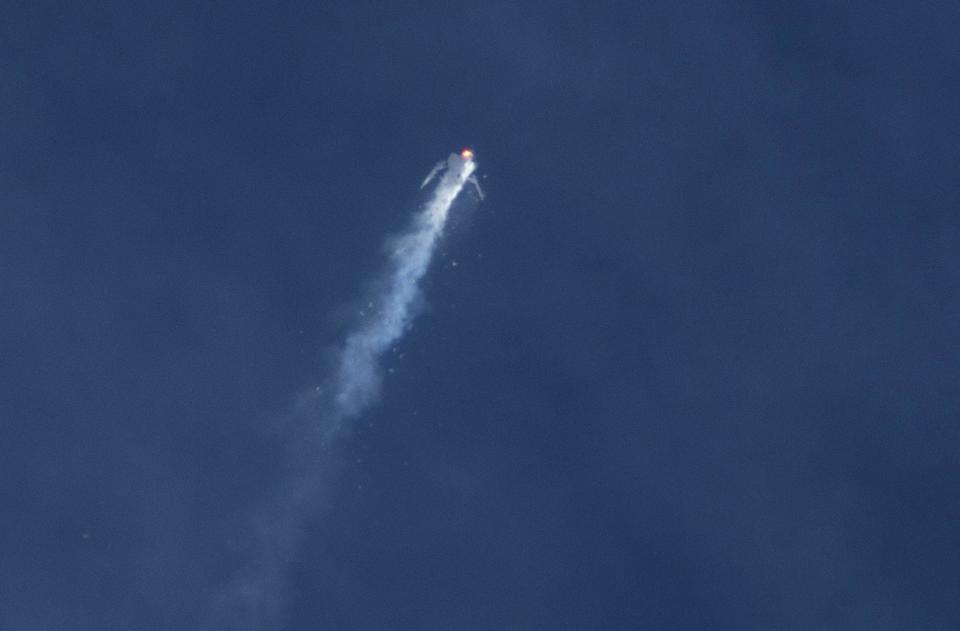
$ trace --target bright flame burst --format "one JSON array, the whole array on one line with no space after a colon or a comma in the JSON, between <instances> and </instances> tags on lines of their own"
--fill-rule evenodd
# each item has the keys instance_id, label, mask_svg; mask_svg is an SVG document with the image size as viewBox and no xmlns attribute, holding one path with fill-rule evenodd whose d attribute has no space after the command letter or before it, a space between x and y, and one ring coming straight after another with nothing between
<instances>
[{"instance_id":1,"label":"bright flame burst","mask_svg":"<svg viewBox=\"0 0 960 631\"><path fill-rule=\"evenodd\" d=\"M470 149L466 148L461 151L461 157L465 160L469 160L473 158L474 154Z\"/></svg>"}]
</instances>

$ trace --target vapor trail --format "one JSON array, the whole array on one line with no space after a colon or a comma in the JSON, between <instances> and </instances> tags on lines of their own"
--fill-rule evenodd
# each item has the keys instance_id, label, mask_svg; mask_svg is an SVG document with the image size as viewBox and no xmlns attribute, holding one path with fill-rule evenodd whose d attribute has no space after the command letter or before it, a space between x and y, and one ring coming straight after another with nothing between
<instances>
[{"instance_id":1,"label":"vapor trail","mask_svg":"<svg viewBox=\"0 0 960 631\"><path fill-rule=\"evenodd\" d=\"M438 164L421 187L426 185L440 170L447 169L431 197L406 232L388 242L388 268L371 303L372 311L345 339L331 373L316 390L302 397L291 412L291 442L283 465L288 474L266 503L253 513L245 551L245 565L231 582L218 591L200 628L209 631L266 631L280 626L286 597L286 574L301 541L304 521L329 493L329 479L336 473L337 459L331 448L334 439L344 428L344 424L362 412L374 402L379 392L380 378L379 360L383 353L401 338L415 317L419 294L419 283L429 266L438 239L442 233L452 204L468 182L478 186L472 174L476 167L472 152L465 150L460 154L451 154L446 163Z\"/></svg>"},{"instance_id":2,"label":"vapor trail","mask_svg":"<svg viewBox=\"0 0 960 631\"><path fill-rule=\"evenodd\" d=\"M378 311L369 321L347 337L337 372L335 410L345 416L351 416L366 407L376 395L378 383L377 361L380 355L399 339L413 318L419 283L429 265L438 236L442 233L451 205L465 185L475 168L473 158L453 154L448 161L447 172L437 187L431 200L417 218L412 229L394 241L390 255L391 271Z\"/></svg>"}]
</instances>

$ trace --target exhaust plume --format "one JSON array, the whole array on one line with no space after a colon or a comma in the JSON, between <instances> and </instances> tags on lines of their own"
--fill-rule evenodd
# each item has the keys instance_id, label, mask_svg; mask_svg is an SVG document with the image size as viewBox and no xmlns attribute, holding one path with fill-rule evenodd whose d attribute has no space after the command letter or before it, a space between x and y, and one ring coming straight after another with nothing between
<instances>
[{"instance_id":1,"label":"exhaust plume","mask_svg":"<svg viewBox=\"0 0 960 631\"><path fill-rule=\"evenodd\" d=\"M330 494L330 481L338 469L334 441L348 423L376 401L380 384L379 358L401 338L416 314L420 296L419 283L426 272L454 201L468 182L478 186L472 174L476 167L472 152L450 155L447 161L436 166L423 185L445 169L444 175L426 204L406 232L387 242L388 266L364 320L349 333L337 354L332 370L319 387L298 399L290 413L292 433L283 463L286 476L265 503L251 515L242 570L216 594L200 628L205 631L264 631L280 627L287 597L287 570L299 548L304 522Z\"/></svg>"}]
</instances>

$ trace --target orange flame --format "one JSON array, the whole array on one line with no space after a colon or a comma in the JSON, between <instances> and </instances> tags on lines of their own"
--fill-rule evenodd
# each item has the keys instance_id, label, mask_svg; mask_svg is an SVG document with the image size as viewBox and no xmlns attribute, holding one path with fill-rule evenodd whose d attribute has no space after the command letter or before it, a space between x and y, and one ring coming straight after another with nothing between
<instances>
[{"instance_id":1,"label":"orange flame","mask_svg":"<svg viewBox=\"0 0 960 631\"><path fill-rule=\"evenodd\" d=\"M469 148L466 148L461 151L461 157L465 160L469 160L473 158L474 154Z\"/></svg>"}]
</instances>

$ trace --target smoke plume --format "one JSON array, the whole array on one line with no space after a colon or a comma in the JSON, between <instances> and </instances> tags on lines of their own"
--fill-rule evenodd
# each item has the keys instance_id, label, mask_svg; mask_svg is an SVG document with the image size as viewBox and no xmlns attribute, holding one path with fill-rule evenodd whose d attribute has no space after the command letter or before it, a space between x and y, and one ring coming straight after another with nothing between
<instances>
[{"instance_id":1,"label":"smoke plume","mask_svg":"<svg viewBox=\"0 0 960 631\"><path fill-rule=\"evenodd\" d=\"M299 549L304 521L325 499L338 465L334 439L348 427L350 422L377 400L381 376L379 358L401 338L416 316L421 281L428 268L453 203L476 169L471 154L451 154L445 173L427 203L415 217L409 230L387 242L388 265L363 320L345 338L330 372L319 387L299 398L291 410L289 445L284 458L285 476L270 497L251 514L242 567L228 584L219 589L200 628L206 631L264 631L281 626L287 597L287 571ZM427 178L431 178L445 166L441 163Z\"/></svg>"}]
</instances>

